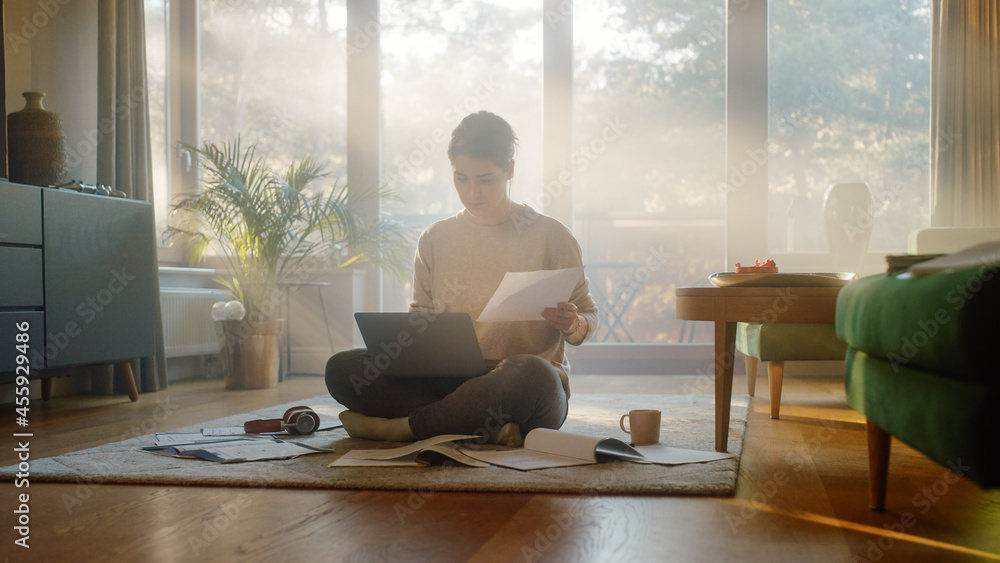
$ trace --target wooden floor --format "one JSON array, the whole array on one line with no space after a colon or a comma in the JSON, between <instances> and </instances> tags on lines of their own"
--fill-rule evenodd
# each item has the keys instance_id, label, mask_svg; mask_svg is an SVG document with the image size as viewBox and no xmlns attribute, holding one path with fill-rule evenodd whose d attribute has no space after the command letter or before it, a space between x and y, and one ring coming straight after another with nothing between
<instances>
[{"instance_id":1,"label":"wooden floor","mask_svg":"<svg viewBox=\"0 0 1000 563\"><path fill-rule=\"evenodd\" d=\"M781 420L770 420L766 382L759 381L748 426L736 497L729 498L443 493L429 488L408 492L245 489L32 483L25 489L4 481L2 511L9 516L17 507L16 494L30 493L30 550L17 547L11 525L3 525L1 552L6 561L526 561L881 561L1000 561L1000 491L984 492L897 442L893 443L887 511L878 513L867 509L866 447L863 420L844 405L842 381L816 378L785 378ZM35 459L90 447L138 434L162 431L324 393L321 378L294 377L273 390L225 391L218 381L181 383L155 394L143 394L134 405L124 397L63 397L30 405L30 455ZM644 376L574 376L574 393L619 392L681 393L709 391L694 377ZM4 443L2 465L13 464L14 406L0 406ZM745 382L737 376L736 391L745 391Z\"/></svg>"}]
</instances>

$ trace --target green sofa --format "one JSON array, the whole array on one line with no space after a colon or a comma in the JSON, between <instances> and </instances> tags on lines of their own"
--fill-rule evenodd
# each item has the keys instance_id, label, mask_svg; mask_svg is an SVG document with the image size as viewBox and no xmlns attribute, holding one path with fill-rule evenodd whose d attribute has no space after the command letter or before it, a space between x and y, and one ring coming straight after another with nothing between
<instances>
[{"instance_id":1,"label":"green sofa","mask_svg":"<svg viewBox=\"0 0 1000 563\"><path fill-rule=\"evenodd\" d=\"M989 439L990 429L998 423L991 416L1000 410L1000 370L997 353L1000 348L1000 262L916 277L905 274L868 276L847 285L838 296L835 327L838 338L847 344L845 372L847 405L867 417L872 509L884 509L890 439L892 435L942 465L986 488L1000 487L1000 449Z\"/></svg>"}]
</instances>

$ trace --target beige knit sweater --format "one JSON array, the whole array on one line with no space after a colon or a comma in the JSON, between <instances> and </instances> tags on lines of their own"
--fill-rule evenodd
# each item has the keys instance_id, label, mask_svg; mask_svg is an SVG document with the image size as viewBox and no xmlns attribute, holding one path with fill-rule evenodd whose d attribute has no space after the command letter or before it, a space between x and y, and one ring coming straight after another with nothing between
<instances>
[{"instance_id":1,"label":"beige knit sweater","mask_svg":"<svg viewBox=\"0 0 1000 563\"><path fill-rule=\"evenodd\" d=\"M464 210L429 226L419 238L415 261L413 298L410 311L427 313L468 312L475 322L506 273L568 268L583 265L580 246L569 230L555 219L539 214L525 204L512 204L511 219L498 225L482 226L469 221ZM483 323L473 322L485 359L499 360L518 354L532 354L545 358L554 364L568 393L569 363L565 354L565 340L561 332L539 317L538 321ZM597 308L590 294L588 278L582 275L570 299L589 324L588 332L581 342L590 339L598 325Z\"/></svg>"}]
</instances>

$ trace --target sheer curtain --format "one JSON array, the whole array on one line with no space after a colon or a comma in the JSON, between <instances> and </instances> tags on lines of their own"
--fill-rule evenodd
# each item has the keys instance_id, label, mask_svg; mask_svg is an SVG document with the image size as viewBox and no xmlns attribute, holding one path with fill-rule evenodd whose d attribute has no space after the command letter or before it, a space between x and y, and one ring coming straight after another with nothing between
<instances>
[{"instance_id":1,"label":"sheer curtain","mask_svg":"<svg viewBox=\"0 0 1000 563\"><path fill-rule=\"evenodd\" d=\"M102 137L98 147L97 178L98 183L111 185L126 192L131 199L152 202L153 196L150 143L143 1L98 0L98 124ZM154 318L149 320L156 325L156 351L154 356L132 360L132 368L140 391L153 391L166 387L166 371L160 307L157 298ZM156 281L156 290L158 295L160 286ZM155 246L149 250L155 256Z\"/></svg>"},{"instance_id":2,"label":"sheer curtain","mask_svg":"<svg viewBox=\"0 0 1000 563\"><path fill-rule=\"evenodd\" d=\"M1000 226L1000 2L969 0L934 0L932 18L931 96L932 100L931 135L934 140L931 157L932 195L932 225L937 226Z\"/></svg>"}]
</instances>

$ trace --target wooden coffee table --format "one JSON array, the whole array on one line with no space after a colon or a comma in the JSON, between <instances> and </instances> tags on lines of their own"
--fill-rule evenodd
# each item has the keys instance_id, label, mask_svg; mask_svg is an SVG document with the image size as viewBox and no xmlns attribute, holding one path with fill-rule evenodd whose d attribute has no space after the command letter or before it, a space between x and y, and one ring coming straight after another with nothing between
<instances>
[{"instance_id":1,"label":"wooden coffee table","mask_svg":"<svg viewBox=\"0 0 1000 563\"><path fill-rule=\"evenodd\" d=\"M700 287L696 288L677 288L676 317L681 320L708 321L714 322L715 422L716 451L725 452L728 440L735 350L736 322L814 323L834 323L836 300L841 287Z\"/></svg>"}]
</instances>

